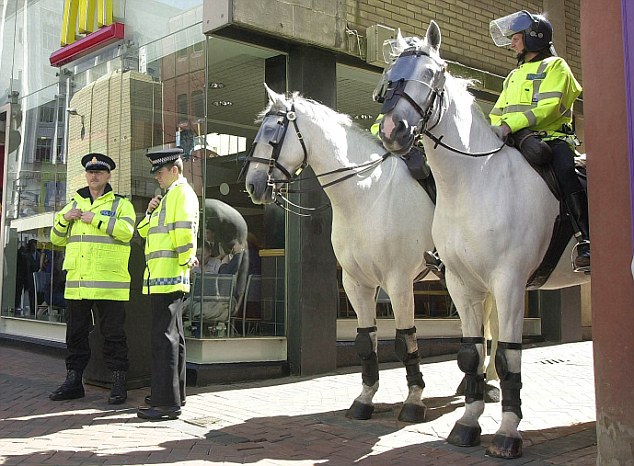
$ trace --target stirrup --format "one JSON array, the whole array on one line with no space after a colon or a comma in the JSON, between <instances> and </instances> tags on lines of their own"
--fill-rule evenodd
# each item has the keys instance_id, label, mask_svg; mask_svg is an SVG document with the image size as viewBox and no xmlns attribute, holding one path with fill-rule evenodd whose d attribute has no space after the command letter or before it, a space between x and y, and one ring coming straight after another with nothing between
<instances>
[{"instance_id":1,"label":"stirrup","mask_svg":"<svg viewBox=\"0 0 634 466\"><path fill-rule=\"evenodd\" d=\"M445 276L445 267L441 260L435 251L424 251L424 258L426 266L441 280L444 280Z\"/></svg>"},{"instance_id":2,"label":"stirrup","mask_svg":"<svg viewBox=\"0 0 634 466\"><path fill-rule=\"evenodd\" d=\"M591 243L587 240L582 240L574 245L571 254L571 263L573 272L580 273L590 274L591 269L591 265L585 266L578 266L575 264L577 257L578 259L578 254L577 250L580 245L588 245Z\"/></svg>"}]
</instances>

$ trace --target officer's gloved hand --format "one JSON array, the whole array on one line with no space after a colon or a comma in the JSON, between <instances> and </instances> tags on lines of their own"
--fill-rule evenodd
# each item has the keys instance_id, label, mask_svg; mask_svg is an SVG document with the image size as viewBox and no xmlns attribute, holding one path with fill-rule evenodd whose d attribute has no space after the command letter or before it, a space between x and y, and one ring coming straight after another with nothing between
<instances>
[{"instance_id":1,"label":"officer's gloved hand","mask_svg":"<svg viewBox=\"0 0 634 466\"><path fill-rule=\"evenodd\" d=\"M503 123L504 124L498 125L491 125L490 127L491 129L498 138L502 141L506 141L506 140L508 136L511 132L511 130L509 126Z\"/></svg>"},{"instance_id":2,"label":"officer's gloved hand","mask_svg":"<svg viewBox=\"0 0 634 466\"><path fill-rule=\"evenodd\" d=\"M529 162L538 165L544 165L552 162L552 150L548 144L541 139L547 134L544 132L538 132L527 129L522 129L513 134L511 139L513 144L524 156Z\"/></svg>"}]
</instances>

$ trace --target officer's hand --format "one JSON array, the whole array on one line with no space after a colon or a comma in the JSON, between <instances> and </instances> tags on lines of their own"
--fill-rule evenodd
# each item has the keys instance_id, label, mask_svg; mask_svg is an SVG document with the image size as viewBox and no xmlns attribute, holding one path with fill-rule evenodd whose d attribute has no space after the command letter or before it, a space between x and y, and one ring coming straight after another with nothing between
<instances>
[{"instance_id":1,"label":"officer's hand","mask_svg":"<svg viewBox=\"0 0 634 466\"><path fill-rule=\"evenodd\" d=\"M147 213L150 214L157 208L163 196L159 195L154 197L150 200L148 204Z\"/></svg>"},{"instance_id":2,"label":"officer's hand","mask_svg":"<svg viewBox=\"0 0 634 466\"><path fill-rule=\"evenodd\" d=\"M490 127L491 129L496 135L500 140L505 141L507 137L511 132L510 128L507 124L503 123L501 125L497 126L491 125Z\"/></svg>"},{"instance_id":3,"label":"officer's hand","mask_svg":"<svg viewBox=\"0 0 634 466\"><path fill-rule=\"evenodd\" d=\"M81 216L81 221L88 224L91 223L94 217L94 213L89 211L85 211L87 212L83 212Z\"/></svg>"},{"instance_id":4,"label":"officer's hand","mask_svg":"<svg viewBox=\"0 0 634 466\"><path fill-rule=\"evenodd\" d=\"M191 258L188 264L189 267L191 268L195 268L199 266L199 261L197 257L195 256Z\"/></svg>"},{"instance_id":5,"label":"officer's hand","mask_svg":"<svg viewBox=\"0 0 634 466\"><path fill-rule=\"evenodd\" d=\"M76 208L72 208L74 209L71 209L63 215L63 218L68 222L80 219L82 215L82 213L81 209Z\"/></svg>"}]
</instances>

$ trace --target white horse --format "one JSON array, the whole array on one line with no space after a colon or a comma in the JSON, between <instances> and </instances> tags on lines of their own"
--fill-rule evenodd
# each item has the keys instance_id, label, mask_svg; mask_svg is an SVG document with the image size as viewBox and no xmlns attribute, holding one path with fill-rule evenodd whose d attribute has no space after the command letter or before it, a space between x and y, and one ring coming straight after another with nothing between
<instances>
[{"instance_id":1,"label":"white horse","mask_svg":"<svg viewBox=\"0 0 634 466\"><path fill-rule=\"evenodd\" d=\"M408 152L416 131L420 131L437 188L437 201L432 231L435 244L446 267L446 285L462 320L463 343L458 353L458 365L468 378L465 414L458 420L448 438L449 443L464 446L479 445L481 429L478 420L484 409L482 398L483 384L483 302L487 293L491 293L496 301L499 318L499 342L495 361L502 388L502 423L486 453L491 456L513 458L522 455L522 440L517 428L522 417L520 396L521 382L521 352L525 291L530 278L538 268L548 249L556 220L560 214L560 204L543 180L518 151L502 144L490 128L488 122L467 89L469 82L450 76L439 54L441 38L437 24L432 20L425 38L413 47L402 44L402 52L386 75L377 94L384 102L382 111L385 115L380 131L385 147L396 154ZM565 252L554 260L554 269L540 289L556 289L589 282L589 276L572 272L571 252L576 240L564 238Z\"/></svg>"},{"instance_id":2,"label":"white horse","mask_svg":"<svg viewBox=\"0 0 634 466\"><path fill-rule=\"evenodd\" d=\"M420 368L414 318L413 282L425 270L424 251L432 249L431 228L434 205L419 183L411 177L405 164L399 157L390 156L382 147L379 140L355 125L347 115L340 114L323 105L295 94L289 99L267 88L270 103L260 116L262 120L251 154L247 159L246 188L254 204L274 203L308 164L313 168L332 205L332 230L331 239L335 255L342 269L343 287L357 315L358 327L355 345L362 362L363 391L347 412L347 416L357 419L369 419L373 411L373 398L378 388L379 374L377 354L376 313L375 296L379 286L390 296L396 326L395 350L406 368L409 393L398 416L401 421L423 422L426 408L422 401L424 384Z\"/></svg>"}]
</instances>

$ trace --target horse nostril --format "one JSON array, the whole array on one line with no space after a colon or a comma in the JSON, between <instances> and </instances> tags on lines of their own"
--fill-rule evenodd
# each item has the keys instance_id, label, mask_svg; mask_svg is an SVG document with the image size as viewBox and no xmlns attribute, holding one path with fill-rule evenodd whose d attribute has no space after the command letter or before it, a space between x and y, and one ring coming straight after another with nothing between
<instances>
[{"instance_id":1,"label":"horse nostril","mask_svg":"<svg viewBox=\"0 0 634 466\"><path fill-rule=\"evenodd\" d=\"M247 193L252 195L255 189L254 184L250 183L249 182L246 186Z\"/></svg>"},{"instance_id":2,"label":"horse nostril","mask_svg":"<svg viewBox=\"0 0 634 466\"><path fill-rule=\"evenodd\" d=\"M400 134L403 132L408 132L409 126L407 122L407 121L402 120L397 123L395 131L396 134Z\"/></svg>"}]
</instances>

